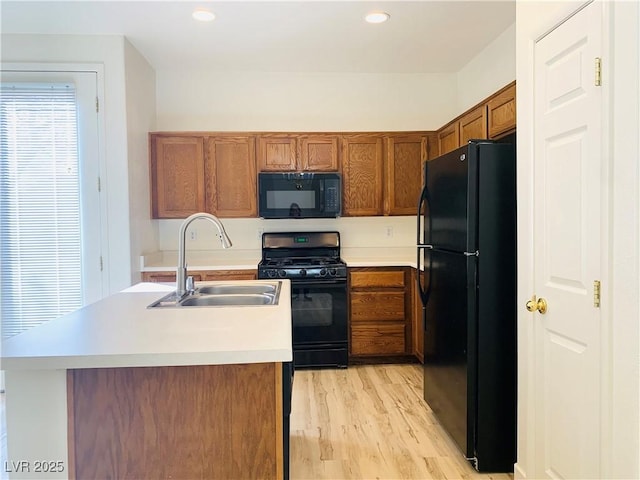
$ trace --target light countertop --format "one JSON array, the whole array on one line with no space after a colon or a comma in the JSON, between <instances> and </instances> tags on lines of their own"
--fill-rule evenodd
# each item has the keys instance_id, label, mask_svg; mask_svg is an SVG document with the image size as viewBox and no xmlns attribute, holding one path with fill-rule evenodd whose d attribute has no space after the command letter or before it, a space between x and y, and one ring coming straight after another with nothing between
<instances>
[{"instance_id":1,"label":"light countertop","mask_svg":"<svg viewBox=\"0 0 640 480\"><path fill-rule=\"evenodd\" d=\"M403 266L416 268L416 247L411 246L407 247L345 247L341 249L341 256L349 267ZM256 269L261 259L261 250L235 250L231 248L226 250L202 251L193 251L187 252L187 262L189 270L219 270ZM161 251L141 257L141 271L146 272L175 270L177 265L177 251Z\"/></svg>"},{"instance_id":2,"label":"light countertop","mask_svg":"<svg viewBox=\"0 0 640 480\"><path fill-rule=\"evenodd\" d=\"M2 368L7 370L161 366L254 363L292 361L290 286L289 280L282 280L279 305L223 307L146 308L174 288L152 284L140 284L6 340L2 346ZM239 281L222 283L244 283ZM211 284L222 282L201 282Z\"/></svg>"}]
</instances>

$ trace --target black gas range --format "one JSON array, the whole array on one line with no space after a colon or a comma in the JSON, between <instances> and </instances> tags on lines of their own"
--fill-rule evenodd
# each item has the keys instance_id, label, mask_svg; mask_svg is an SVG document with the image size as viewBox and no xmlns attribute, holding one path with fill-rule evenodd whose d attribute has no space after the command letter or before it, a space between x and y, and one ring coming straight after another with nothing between
<instances>
[{"instance_id":1,"label":"black gas range","mask_svg":"<svg viewBox=\"0 0 640 480\"><path fill-rule=\"evenodd\" d=\"M296 368L309 367L346 367L348 363L347 288L347 270L345 262L340 258L340 232L272 232L262 234L262 260L258 266L258 278L263 279L281 278L290 280L292 293L292 319L294 364Z\"/></svg>"}]
</instances>

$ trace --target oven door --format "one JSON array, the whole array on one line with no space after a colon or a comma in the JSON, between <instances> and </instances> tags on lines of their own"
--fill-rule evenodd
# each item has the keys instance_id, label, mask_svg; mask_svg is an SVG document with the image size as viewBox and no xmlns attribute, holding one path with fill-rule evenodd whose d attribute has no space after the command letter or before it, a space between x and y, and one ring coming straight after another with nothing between
<instances>
[{"instance_id":1,"label":"oven door","mask_svg":"<svg viewBox=\"0 0 640 480\"><path fill-rule=\"evenodd\" d=\"M348 341L347 314L347 295L346 280L339 280L303 281L295 280L291 282L292 294L292 304L293 348L315 348L319 346L330 348L334 346L346 346Z\"/></svg>"}]
</instances>

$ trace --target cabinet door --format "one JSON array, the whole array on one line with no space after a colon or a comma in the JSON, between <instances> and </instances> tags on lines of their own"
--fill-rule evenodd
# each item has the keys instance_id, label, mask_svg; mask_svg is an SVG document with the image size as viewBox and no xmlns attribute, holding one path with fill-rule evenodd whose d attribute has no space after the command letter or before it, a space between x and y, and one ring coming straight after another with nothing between
<instances>
[{"instance_id":1,"label":"cabinet door","mask_svg":"<svg viewBox=\"0 0 640 480\"><path fill-rule=\"evenodd\" d=\"M471 139L487 139L487 119L486 110L487 112L486 104L473 110L462 117L459 121L460 146L464 145Z\"/></svg>"},{"instance_id":2,"label":"cabinet door","mask_svg":"<svg viewBox=\"0 0 640 480\"><path fill-rule=\"evenodd\" d=\"M220 217L257 217L257 199L255 149L255 138L251 136L240 136L238 137L208 137L207 142L207 151L205 165L205 180L206 202L207 211L211 212Z\"/></svg>"},{"instance_id":3,"label":"cabinet door","mask_svg":"<svg viewBox=\"0 0 640 480\"><path fill-rule=\"evenodd\" d=\"M383 214L383 137L379 135L345 135L342 139L343 203L343 215L348 216L358 216L379 215Z\"/></svg>"},{"instance_id":4,"label":"cabinet door","mask_svg":"<svg viewBox=\"0 0 640 480\"><path fill-rule=\"evenodd\" d=\"M442 155L456 149L460 146L459 141L460 136L459 133L459 122L454 122L438 131L439 155Z\"/></svg>"},{"instance_id":5,"label":"cabinet door","mask_svg":"<svg viewBox=\"0 0 640 480\"><path fill-rule=\"evenodd\" d=\"M489 138L495 138L512 131L516 128L516 83L510 85L496 95L488 101L488 132Z\"/></svg>"},{"instance_id":6,"label":"cabinet door","mask_svg":"<svg viewBox=\"0 0 640 480\"><path fill-rule=\"evenodd\" d=\"M417 275L422 275L422 283L424 286L424 272L418 272L415 268L412 271L412 283L413 317L412 327L413 347L415 356L419 359L421 363L424 363L424 334L423 313L422 304L418 290L417 283Z\"/></svg>"},{"instance_id":7,"label":"cabinet door","mask_svg":"<svg viewBox=\"0 0 640 480\"><path fill-rule=\"evenodd\" d=\"M150 160L152 200L152 218L183 218L205 209L203 137L189 136L181 137L177 136L160 136L150 135Z\"/></svg>"},{"instance_id":8,"label":"cabinet door","mask_svg":"<svg viewBox=\"0 0 640 480\"><path fill-rule=\"evenodd\" d=\"M394 215L415 215L422 184L422 164L426 160L427 140L425 136L417 135L409 135L405 136L392 136L387 139L387 147L385 203L385 214Z\"/></svg>"},{"instance_id":9,"label":"cabinet door","mask_svg":"<svg viewBox=\"0 0 640 480\"><path fill-rule=\"evenodd\" d=\"M340 138L336 135L310 135L300 137L300 166L302 170L309 171L338 171L339 163L339 150L338 143Z\"/></svg>"},{"instance_id":10,"label":"cabinet door","mask_svg":"<svg viewBox=\"0 0 640 480\"><path fill-rule=\"evenodd\" d=\"M297 152L297 138L293 135L264 135L259 137L258 142L258 163L260 171L295 171L297 168L296 162Z\"/></svg>"}]
</instances>

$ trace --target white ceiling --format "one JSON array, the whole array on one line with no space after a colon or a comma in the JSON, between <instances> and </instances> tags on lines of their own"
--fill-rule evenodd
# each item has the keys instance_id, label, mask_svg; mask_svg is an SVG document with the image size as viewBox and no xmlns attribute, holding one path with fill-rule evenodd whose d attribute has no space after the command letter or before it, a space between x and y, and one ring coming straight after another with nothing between
<instances>
[{"instance_id":1,"label":"white ceiling","mask_svg":"<svg viewBox=\"0 0 640 480\"><path fill-rule=\"evenodd\" d=\"M515 21L515 0L490 2L484 1L288 1L284 2L208 1L82 1L60 2L9 1L1 0L0 7L2 33L57 34L107 34L124 35L156 69L204 69L224 71L308 72L425 73L456 72ZM373 9L391 13L391 19L384 24L374 25L365 23L362 17ZM216 13L216 20L209 23L195 22L190 14L197 7L205 7Z\"/></svg>"}]
</instances>

